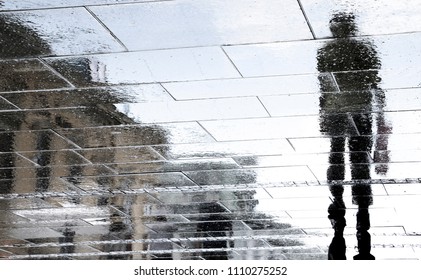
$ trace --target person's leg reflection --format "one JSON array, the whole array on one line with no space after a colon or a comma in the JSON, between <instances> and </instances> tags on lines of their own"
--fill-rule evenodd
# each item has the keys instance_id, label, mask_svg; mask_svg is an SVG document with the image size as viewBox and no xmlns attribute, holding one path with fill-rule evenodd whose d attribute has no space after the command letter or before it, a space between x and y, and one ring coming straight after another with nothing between
<instances>
[{"instance_id":1,"label":"person's leg reflection","mask_svg":"<svg viewBox=\"0 0 421 280\"><path fill-rule=\"evenodd\" d=\"M330 191L333 197L333 200L328 209L328 217L334 230L334 236L329 247L328 255L328 259L333 260L345 260L346 246L345 240L343 234L346 223L345 217L346 209L343 197L344 188L341 181L343 181L345 176L344 154L345 142L345 138L341 137L333 137L331 140L331 152L329 156L329 167L327 171L327 177L329 184Z\"/></svg>"},{"instance_id":2,"label":"person's leg reflection","mask_svg":"<svg viewBox=\"0 0 421 280\"><path fill-rule=\"evenodd\" d=\"M359 114L353 117L353 118L360 135L350 137L349 144L351 167L351 176L353 181L355 182L352 187L352 192L353 204L358 206L356 229L357 231L356 235L358 243L358 254L353 258L356 260L373 260L376 258L370 253L371 249L371 237L368 231L370 227L369 207L372 203L372 191L370 183L371 176L370 173L370 164L369 153L371 150L373 143L371 136L372 132L372 120L370 114Z\"/></svg>"}]
</instances>

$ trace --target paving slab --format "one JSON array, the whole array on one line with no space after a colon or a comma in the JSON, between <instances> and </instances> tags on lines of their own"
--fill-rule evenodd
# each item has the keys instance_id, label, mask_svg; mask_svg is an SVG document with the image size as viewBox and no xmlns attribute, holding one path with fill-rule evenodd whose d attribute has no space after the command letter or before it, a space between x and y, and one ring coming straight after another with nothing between
<instances>
[{"instance_id":1,"label":"paving slab","mask_svg":"<svg viewBox=\"0 0 421 280\"><path fill-rule=\"evenodd\" d=\"M169 101L174 99L158 84L146 84L142 85L108 87L73 89L38 91L5 92L1 94L0 105L2 110L33 109L64 108L72 108L101 105L108 106L113 104L126 103L154 102L161 101Z\"/></svg>"},{"instance_id":2,"label":"paving slab","mask_svg":"<svg viewBox=\"0 0 421 280\"><path fill-rule=\"evenodd\" d=\"M188 100L214 98L242 97L247 96L264 96L315 93L319 92L320 88L320 80L323 80L324 90L333 92L338 90L332 76L328 74L320 75L301 75L277 76L250 78L214 80L189 82L163 83L163 85L172 96L177 100Z\"/></svg>"},{"instance_id":3,"label":"paving slab","mask_svg":"<svg viewBox=\"0 0 421 280\"><path fill-rule=\"evenodd\" d=\"M0 69L2 69L0 76L2 82L0 86L0 92L11 91L32 90L58 88L67 88L72 86L68 82L58 75L47 66L39 60L35 59L29 59L27 60L14 60L0 61Z\"/></svg>"},{"instance_id":4,"label":"paving slab","mask_svg":"<svg viewBox=\"0 0 421 280\"><path fill-rule=\"evenodd\" d=\"M220 47L200 47L198 48L192 48L150 51L146 52L135 52L111 54L104 54L89 56L58 58L51 58L45 59L49 64L65 77L78 86L84 86L97 85L95 86L164 82L199 80L229 78L236 78L241 76ZM127 72L123 69L131 69Z\"/></svg>"},{"instance_id":5,"label":"paving slab","mask_svg":"<svg viewBox=\"0 0 421 280\"><path fill-rule=\"evenodd\" d=\"M317 38L332 37L329 28L329 22L335 14L341 13L349 13L354 15L356 19L356 23L360 35L392 34L417 31L421 30L419 23L420 18L420 8L416 0L406 0L395 3L386 0L374 1L368 1L360 0L343 2L339 0L331 1L323 1L301 0L301 3Z\"/></svg>"},{"instance_id":6,"label":"paving slab","mask_svg":"<svg viewBox=\"0 0 421 280\"><path fill-rule=\"evenodd\" d=\"M9 38L3 42L2 51L0 54L0 58L7 58L40 55L63 55L87 53L109 52L124 51L124 47L120 45L118 41L84 8L78 8L38 10L19 12L0 13L1 21L6 28ZM32 31L32 37L26 35L25 29ZM71 40L72 44L67 43Z\"/></svg>"},{"instance_id":7,"label":"paving slab","mask_svg":"<svg viewBox=\"0 0 421 280\"><path fill-rule=\"evenodd\" d=\"M237 1L217 0L211 2L202 0L197 1L191 0L154 2L126 5L91 7L91 9L130 50L162 49L201 46L236 44L243 44L253 42L263 42L311 39L311 34L304 17L297 2L293 0L287 0L283 3L273 0L258 2L250 0ZM131 26L131 33L126 32L126 26ZM141 40L137 38L148 38L148 40Z\"/></svg>"}]
</instances>

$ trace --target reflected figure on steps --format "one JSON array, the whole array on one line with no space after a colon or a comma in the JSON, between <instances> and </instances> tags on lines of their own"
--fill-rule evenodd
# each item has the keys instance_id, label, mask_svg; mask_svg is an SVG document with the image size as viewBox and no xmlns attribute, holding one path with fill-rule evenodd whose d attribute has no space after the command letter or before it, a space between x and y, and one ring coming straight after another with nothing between
<instances>
[{"instance_id":1,"label":"reflected figure on steps","mask_svg":"<svg viewBox=\"0 0 421 280\"><path fill-rule=\"evenodd\" d=\"M334 232L334 236L329 249L329 259L346 259L346 243L343 235L346 224L345 216L346 208L343 198L345 174L345 157L346 145L348 145L352 185L352 201L358 206L357 221L356 227L359 253L353 259L374 259L370 252L371 248L371 238L369 233L370 223L368 208L372 203L372 194L370 182L370 154L373 147L384 150L381 167L375 171L384 175L387 171L388 156L387 151L387 135L391 130L384 118L382 110L385 105L384 92L379 88L378 84L381 80L378 74L381 64L374 45L370 40L357 38L357 28L354 14L341 12L333 15L330 21L330 29L334 38L319 49L317 59L317 68L320 73L329 73L338 86L338 92L328 92L326 84L320 79L321 96L320 101L320 131L331 138L331 148L327 173L327 179L333 199L328 211ZM374 120L377 125L377 133L383 133L373 141Z\"/></svg>"}]
</instances>

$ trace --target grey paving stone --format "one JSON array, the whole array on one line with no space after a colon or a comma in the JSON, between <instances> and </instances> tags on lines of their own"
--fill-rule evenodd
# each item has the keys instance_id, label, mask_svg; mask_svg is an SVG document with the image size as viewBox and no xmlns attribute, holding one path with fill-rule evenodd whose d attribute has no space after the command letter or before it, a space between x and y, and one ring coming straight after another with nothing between
<instances>
[{"instance_id":1,"label":"grey paving stone","mask_svg":"<svg viewBox=\"0 0 421 280\"><path fill-rule=\"evenodd\" d=\"M176 159L178 160L183 159L208 158L214 158L249 155L253 154L260 155L280 154L293 151L292 148L284 138L279 140L262 140L242 141L216 142L204 143L180 144L161 146L154 146L154 149L161 153L166 158L171 160Z\"/></svg>"},{"instance_id":2,"label":"grey paving stone","mask_svg":"<svg viewBox=\"0 0 421 280\"><path fill-rule=\"evenodd\" d=\"M320 80L324 81L323 84L325 86L324 90L329 91L338 91L331 74L323 74L319 75L299 75L266 77L231 79L203 81L168 83L162 84L171 94L175 99L180 100L215 98L253 96L287 95L292 94L315 93L320 90Z\"/></svg>"},{"instance_id":3,"label":"grey paving stone","mask_svg":"<svg viewBox=\"0 0 421 280\"><path fill-rule=\"evenodd\" d=\"M0 97L0 109L1 111L12 110L17 110L19 109L16 105L11 103L11 102L7 100L2 97Z\"/></svg>"},{"instance_id":4,"label":"grey paving stone","mask_svg":"<svg viewBox=\"0 0 421 280\"><path fill-rule=\"evenodd\" d=\"M172 172L183 171L204 170L227 169L238 168L239 166L234 160L227 158L228 159L222 158L224 159L192 159L186 160L164 161L143 162L129 163L118 163L106 164L111 168L120 174L132 174L150 172Z\"/></svg>"},{"instance_id":5,"label":"grey paving stone","mask_svg":"<svg viewBox=\"0 0 421 280\"><path fill-rule=\"evenodd\" d=\"M319 101L321 97L317 94L311 94L284 95L261 96L259 98L267 110L271 117L289 116L314 115L319 114L320 110ZM295 105L299 104L299 106Z\"/></svg>"},{"instance_id":6,"label":"grey paving stone","mask_svg":"<svg viewBox=\"0 0 421 280\"><path fill-rule=\"evenodd\" d=\"M397 75L401 75L405 77L403 84L415 86L420 83L416 76L419 71L414 65L414 61L420 59L418 48L420 33L387 35L370 38L360 38L352 39L348 45L346 41L324 40L274 43L230 46L224 47L227 53L244 77L254 77L274 75L314 74L320 72L331 71L335 72L380 69L378 82L388 87L398 84ZM355 52L350 49L359 46L366 50L361 50L361 63L356 65L346 63L353 60L349 54ZM330 69L321 69L323 60L335 59L335 56L343 62ZM405 40L408 44L401 48L395 48L401 40ZM378 59L377 65L369 65L373 59ZM344 48L351 48L346 52L340 52ZM400 63L395 63L397 58ZM347 73L339 73L343 76Z\"/></svg>"},{"instance_id":7,"label":"grey paving stone","mask_svg":"<svg viewBox=\"0 0 421 280\"><path fill-rule=\"evenodd\" d=\"M91 5L110 4L114 4L136 2L141 2L148 1L146 2L155 1L161 1L159 0L88 0L90 1L82 0L55 0L46 2L42 1L42 2L35 0L23 1L25 2L19 1L7 2L1 3L0 11L7 10L33 9L65 7L84 6L88 4Z\"/></svg>"},{"instance_id":8,"label":"grey paving stone","mask_svg":"<svg viewBox=\"0 0 421 280\"><path fill-rule=\"evenodd\" d=\"M320 120L319 116L298 116L271 118L228 120L202 121L201 124L219 141L231 141L248 140L267 139L305 137L315 137L324 135L331 127L333 135L337 136L346 135L356 135L355 129L346 115L337 115L330 118L325 117L326 121L322 124L327 128L322 128L326 131L320 131Z\"/></svg>"},{"instance_id":9,"label":"grey paving stone","mask_svg":"<svg viewBox=\"0 0 421 280\"><path fill-rule=\"evenodd\" d=\"M155 102L151 103L119 104L114 104L119 112L123 113L138 123L147 123L176 122L221 119L249 118L254 117L267 117L268 113L257 98L253 97L242 97L244 98L221 99L192 100L184 101Z\"/></svg>"}]
</instances>

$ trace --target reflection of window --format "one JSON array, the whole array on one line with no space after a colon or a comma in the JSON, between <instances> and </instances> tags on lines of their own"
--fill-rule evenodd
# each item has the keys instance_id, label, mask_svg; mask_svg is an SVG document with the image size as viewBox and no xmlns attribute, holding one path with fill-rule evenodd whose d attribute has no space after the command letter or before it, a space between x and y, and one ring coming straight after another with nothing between
<instances>
[{"instance_id":1,"label":"reflection of window","mask_svg":"<svg viewBox=\"0 0 421 280\"><path fill-rule=\"evenodd\" d=\"M106 65L103 63L93 58L90 58L89 62L89 66L91 78L91 81L95 82L104 83L106 82L106 73L105 75L106 69Z\"/></svg>"},{"instance_id":2,"label":"reflection of window","mask_svg":"<svg viewBox=\"0 0 421 280\"><path fill-rule=\"evenodd\" d=\"M151 215L152 215L152 205L145 205L144 208L144 214L143 214L144 216Z\"/></svg>"}]
</instances>

